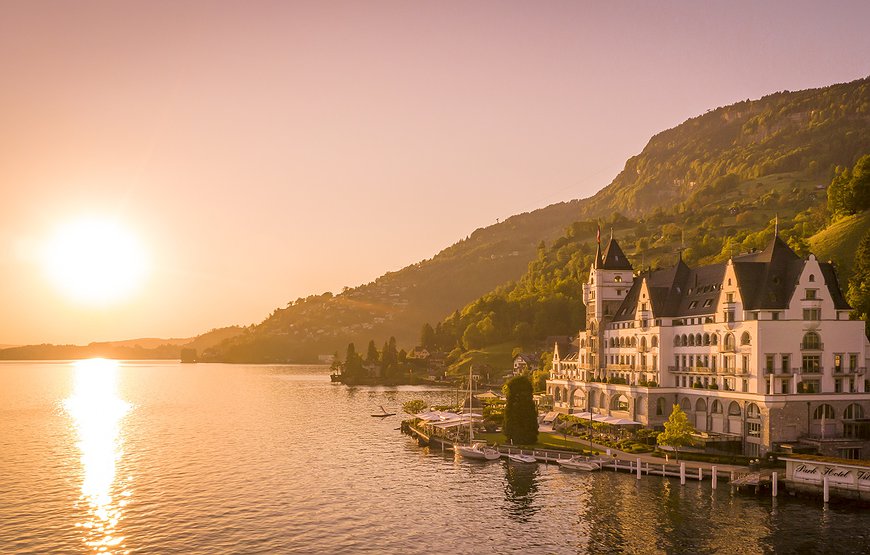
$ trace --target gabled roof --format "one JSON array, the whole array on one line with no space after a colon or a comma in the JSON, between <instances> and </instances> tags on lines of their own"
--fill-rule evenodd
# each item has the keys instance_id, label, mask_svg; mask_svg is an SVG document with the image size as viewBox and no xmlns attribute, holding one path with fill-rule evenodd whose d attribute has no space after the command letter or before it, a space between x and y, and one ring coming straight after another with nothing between
<instances>
[{"instance_id":1,"label":"gabled roof","mask_svg":"<svg viewBox=\"0 0 870 555\"><path fill-rule=\"evenodd\" d=\"M649 290L651 307L654 318L708 315L714 313L719 303L726 267L725 262L691 269L681 260L672 268L641 273L635 281L614 316L613 321L633 320L642 284L645 280ZM732 261L743 305L745 310L770 309L784 309L788 307L806 263L776 235L773 240L763 251L735 257ZM832 264L820 263L823 276L836 309L850 309L841 291Z\"/></svg>"},{"instance_id":2,"label":"gabled roof","mask_svg":"<svg viewBox=\"0 0 870 555\"><path fill-rule=\"evenodd\" d=\"M740 256L732 259L738 278L738 283L745 310L752 310L765 308L782 309L786 308L793 294L804 266L805 262L777 235L763 251Z\"/></svg>"},{"instance_id":3,"label":"gabled roof","mask_svg":"<svg viewBox=\"0 0 870 555\"><path fill-rule=\"evenodd\" d=\"M616 240L611 237L603 253L599 255L597 251L596 255L595 268L613 270L631 270L633 269L626 256L618 244Z\"/></svg>"}]
</instances>

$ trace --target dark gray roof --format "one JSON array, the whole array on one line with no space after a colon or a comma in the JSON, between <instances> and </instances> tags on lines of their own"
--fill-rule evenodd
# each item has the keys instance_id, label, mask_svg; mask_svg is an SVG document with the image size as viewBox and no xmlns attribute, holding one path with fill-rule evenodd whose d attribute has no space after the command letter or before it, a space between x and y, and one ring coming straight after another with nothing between
<instances>
[{"instance_id":1,"label":"dark gray roof","mask_svg":"<svg viewBox=\"0 0 870 555\"><path fill-rule=\"evenodd\" d=\"M611 237L604 251L600 256L600 260L596 259L596 268L612 270L632 270L632 267L623 251L619 246L616 240Z\"/></svg>"},{"instance_id":2,"label":"dark gray roof","mask_svg":"<svg viewBox=\"0 0 870 555\"><path fill-rule=\"evenodd\" d=\"M636 279L616 313L613 321L633 320L642 282L646 281L649 287L651 308L655 317L687 317L713 314L719 302L726 268L725 262L691 269L680 259L674 267L661 270L643 272ZM785 309L793 295L806 262L793 252L783 240L777 237L762 251L736 257L732 260L745 310L770 309ZM824 279L836 309L850 309L841 291L832 264L820 263Z\"/></svg>"}]
</instances>

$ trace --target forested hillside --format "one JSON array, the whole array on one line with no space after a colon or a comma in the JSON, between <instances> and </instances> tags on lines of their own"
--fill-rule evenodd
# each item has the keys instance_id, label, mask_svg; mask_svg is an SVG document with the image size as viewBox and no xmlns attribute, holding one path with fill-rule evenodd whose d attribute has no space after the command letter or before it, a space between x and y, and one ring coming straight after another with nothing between
<instances>
[{"instance_id":1,"label":"forested hillside","mask_svg":"<svg viewBox=\"0 0 870 555\"><path fill-rule=\"evenodd\" d=\"M385 275L374 282L334 294L330 293L296 300L276 310L260 324L206 352L210 360L270 362L314 360L318 354L343 352L349 341L361 345L395 336L401 346L414 345L423 322L439 322L455 328L449 336L461 339L472 324L470 342L490 341L502 337L533 337L575 328L580 319L578 273L584 268L594 237L590 227L600 222L607 233L613 231L637 266L669 264L681 241L689 247L683 255L691 263L719 260L735 252L761 247L772 231L774 216L779 216L781 234L802 253L808 248L807 240L828 225L827 185L870 148L870 79L800 92L783 92L713 110L653 137L641 153L630 159L615 180L592 198L562 203L513 217L501 223L481 229L429 259ZM512 308L506 313L492 306L506 303Z\"/></svg>"}]
</instances>

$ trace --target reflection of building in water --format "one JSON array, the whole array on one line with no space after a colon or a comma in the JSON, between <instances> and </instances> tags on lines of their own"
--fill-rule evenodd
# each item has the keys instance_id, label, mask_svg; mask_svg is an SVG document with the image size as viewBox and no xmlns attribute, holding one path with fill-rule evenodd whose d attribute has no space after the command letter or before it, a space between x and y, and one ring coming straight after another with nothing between
<instances>
[{"instance_id":1,"label":"reflection of building in water","mask_svg":"<svg viewBox=\"0 0 870 555\"><path fill-rule=\"evenodd\" d=\"M74 422L79 440L77 445L81 453L83 476L80 501L88 514L87 520L76 525L84 529L85 543L95 551L109 553L116 549L123 549L123 538L115 535L128 492L117 492L116 465L121 456L120 422L131 406L117 396L118 364L114 361L95 359L76 362L74 372L75 383L73 395L64 401L64 405Z\"/></svg>"},{"instance_id":2,"label":"reflection of building in water","mask_svg":"<svg viewBox=\"0 0 870 555\"><path fill-rule=\"evenodd\" d=\"M848 458L870 457L870 405L866 370L870 347L864 333L864 322L849 319L850 308L841 292L833 266L810 257L801 260L776 234L765 250L730 258L727 263L691 268L680 259L672 269L635 271L612 236L602 253L600 244L583 290L587 326L572 344L555 346L552 377L546 386L557 410L572 413L590 409L596 413L634 420L648 426L660 426L669 416L672 404L679 404L710 447L731 445L754 457L784 444L793 444Z\"/></svg>"}]
</instances>

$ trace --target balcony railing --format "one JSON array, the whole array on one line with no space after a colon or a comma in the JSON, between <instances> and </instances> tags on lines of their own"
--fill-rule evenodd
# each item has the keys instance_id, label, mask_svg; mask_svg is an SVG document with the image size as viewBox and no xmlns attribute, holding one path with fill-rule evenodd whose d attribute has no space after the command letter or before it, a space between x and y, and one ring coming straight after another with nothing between
<instances>
[{"instance_id":1,"label":"balcony railing","mask_svg":"<svg viewBox=\"0 0 870 555\"><path fill-rule=\"evenodd\" d=\"M840 367L834 367L833 372L835 375L846 374L864 374L867 368L861 367L848 368Z\"/></svg>"},{"instance_id":2,"label":"balcony railing","mask_svg":"<svg viewBox=\"0 0 870 555\"><path fill-rule=\"evenodd\" d=\"M813 367L811 368L802 368L794 369L796 373L803 374L820 374L824 372L824 367Z\"/></svg>"},{"instance_id":3,"label":"balcony railing","mask_svg":"<svg viewBox=\"0 0 870 555\"><path fill-rule=\"evenodd\" d=\"M800 351L820 351L824 350L824 344L821 342L813 344L806 344L802 343L800 347Z\"/></svg>"}]
</instances>

